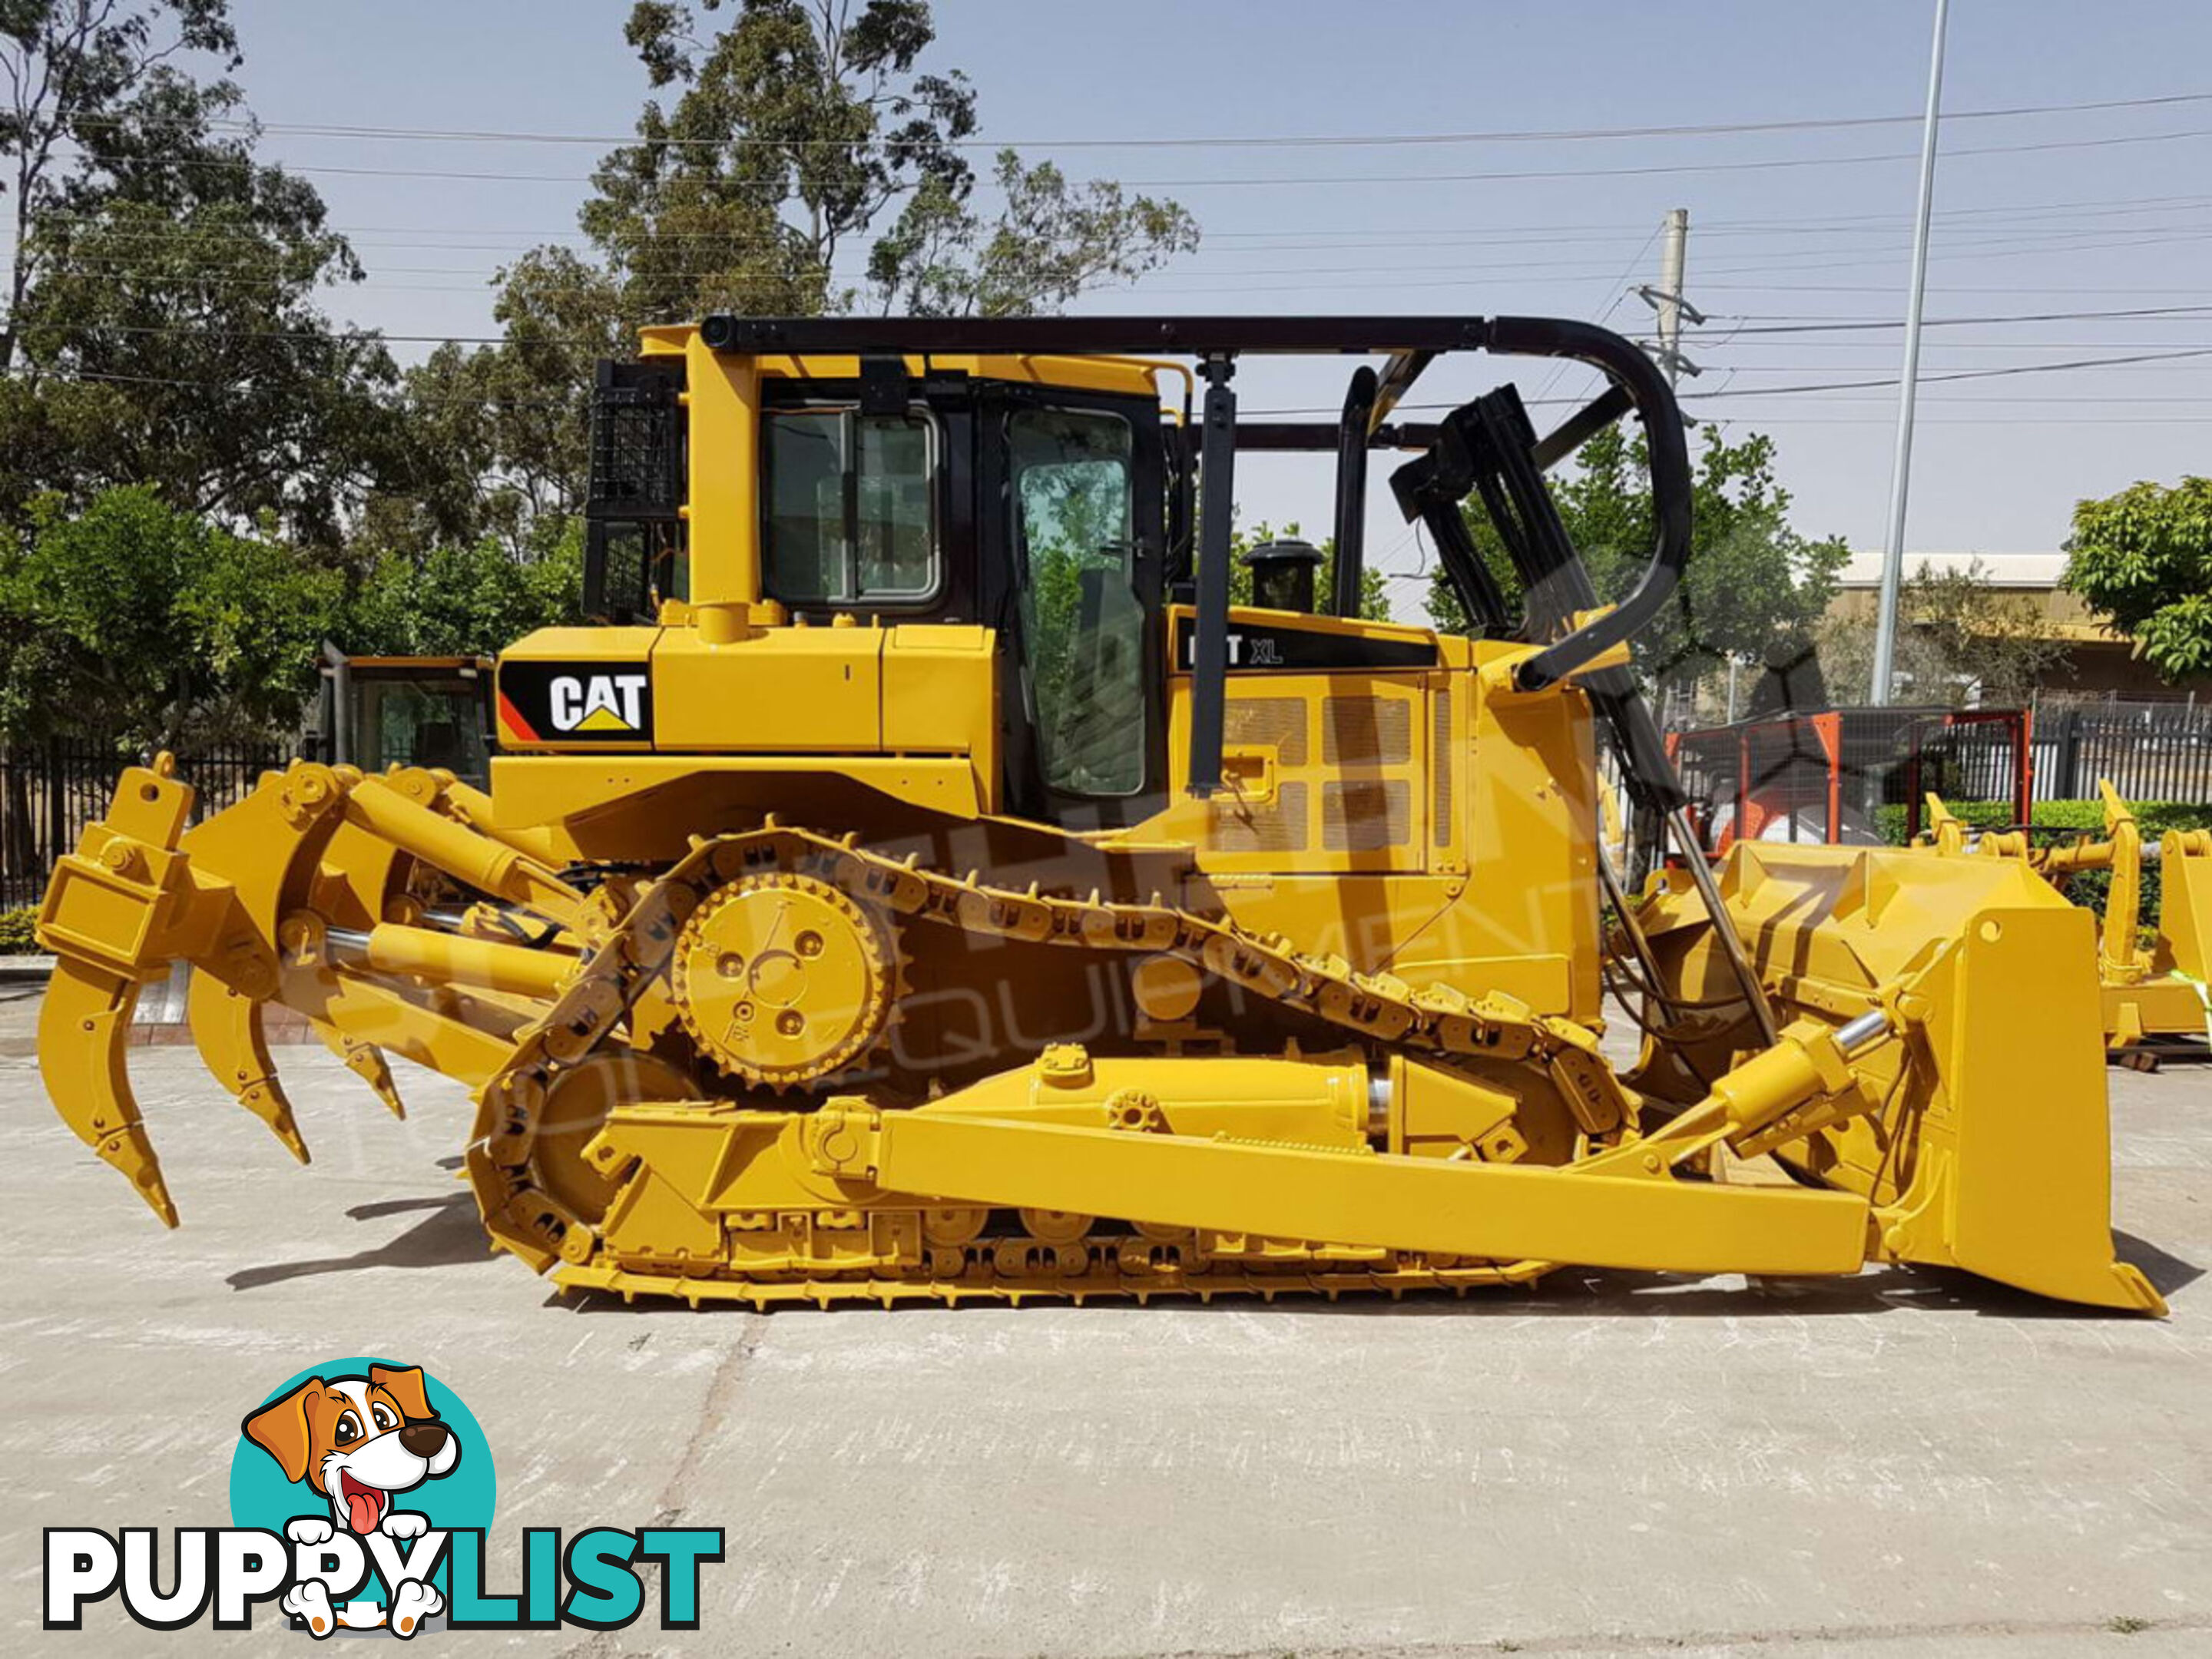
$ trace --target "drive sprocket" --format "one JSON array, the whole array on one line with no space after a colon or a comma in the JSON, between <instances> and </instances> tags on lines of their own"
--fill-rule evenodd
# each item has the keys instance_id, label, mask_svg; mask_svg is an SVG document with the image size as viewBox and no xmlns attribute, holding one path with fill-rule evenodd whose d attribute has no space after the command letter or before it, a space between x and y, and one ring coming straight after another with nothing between
<instances>
[{"instance_id":1,"label":"drive sprocket","mask_svg":"<svg viewBox=\"0 0 2212 1659\"><path fill-rule=\"evenodd\" d=\"M883 917L830 884L808 875L777 871L741 876L709 893L689 918L676 944L670 977L676 1009L701 1051L726 1074L776 1089L799 1085L838 1073L865 1056L886 1031L900 969L896 934Z\"/></svg>"}]
</instances>

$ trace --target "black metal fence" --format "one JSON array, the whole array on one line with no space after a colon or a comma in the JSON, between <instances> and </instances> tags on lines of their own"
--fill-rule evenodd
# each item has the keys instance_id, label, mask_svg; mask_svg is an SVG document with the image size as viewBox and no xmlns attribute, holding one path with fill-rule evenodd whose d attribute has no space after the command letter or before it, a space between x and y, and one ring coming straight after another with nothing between
<instances>
[{"instance_id":1,"label":"black metal fence","mask_svg":"<svg viewBox=\"0 0 2212 1659\"><path fill-rule=\"evenodd\" d=\"M2108 779L2128 801L2212 802L2212 706L2166 702L2117 703L2038 708L2033 730L2035 794L2040 800L2093 798L2100 779Z\"/></svg>"},{"instance_id":2,"label":"black metal fence","mask_svg":"<svg viewBox=\"0 0 2212 1659\"><path fill-rule=\"evenodd\" d=\"M118 774L132 759L112 744L79 738L54 738L40 743L0 747L0 905L9 907L38 902L56 859L74 847L85 824L105 815ZM195 822L235 802L251 790L264 770L285 766L294 753L289 745L271 743L221 744L178 755L179 773L196 787Z\"/></svg>"}]
</instances>

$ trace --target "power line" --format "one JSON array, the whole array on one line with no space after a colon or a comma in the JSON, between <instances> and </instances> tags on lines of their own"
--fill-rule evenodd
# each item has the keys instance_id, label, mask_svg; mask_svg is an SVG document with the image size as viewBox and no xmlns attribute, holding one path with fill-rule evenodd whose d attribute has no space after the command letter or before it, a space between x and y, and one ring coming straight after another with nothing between
<instances>
[{"instance_id":1,"label":"power line","mask_svg":"<svg viewBox=\"0 0 2212 1659\"><path fill-rule=\"evenodd\" d=\"M1540 246L1554 233L1593 233L1558 237L1559 242L1605 243L1640 233L1638 223L1587 222L1561 224L1483 225L1464 230L1439 232L1433 223L1395 232L1386 228L1336 230L1306 225L1263 230L1206 230L1206 252L1218 241L1299 236L1325 239L1365 238L1364 241L1322 240L1315 247L1485 245L1501 239ZM433 242L360 243L363 246L424 246L493 252L529 250L550 240L589 240L586 233L573 228L539 229L328 224L321 232L349 239L422 235L442 239ZM2212 207L2212 194L2023 204L1939 210L1938 220L2015 217L2024 226L2058 215L2083 219L2142 215L2157 210ZM1907 222L1895 213L1849 216L1822 215L1714 221L1700 225L1701 234L1738 236L1778 234L1877 234ZM252 234L179 223L100 231L104 237L259 241ZM38 215L41 224L105 224L100 215L50 210ZM722 231L655 231L657 242L726 240ZM2097 234L2053 229L2013 233L2056 236ZM496 236L501 241L462 242L451 238Z\"/></svg>"},{"instance_id":2,"label":"power line","mask_svg":"<svg viewBox=\"0 0 2212 1659\"><path fill-rule=\"evenodd\" d=\"M1923 384L2053 373L2179 359L2212 356L2212 346L2100 358L2080 359L2059 363L2016 365L1920 374L1917 379ZM1827 382L1798 386L1749 387L1714 393L1688 394L1685 396L1741 398L1899 386L1902 377L1894 375L1881 379Z\"/></svg>"},{"instance_id":3,"label":"power line","mask_svg":"<svg viewBox=\"0 0 2212 1659\"><path fill-rule=\"evenodd\" d=\"M1774 158L1735 161L1660 163L1626 167L1441 173L1314 175L1127 179L1116 182L1134 189L1361 185L1555 180L1580 178L1620 178L1850 166L1917 159L1916 152L1885 152L1856 155ZM160 165L206 167L276 167L301 175L428 179L478 182L589 183L592 174L550 174L449 169L406 169L301 163L241 155L234 157L171 157ZM2171 142L2212 136L2212 127L2157 133L1949 149L1942 152L1946 158L2084 149ZM787 192L784 180L746 181L721 179L718 188L750 190L780 198ZM101 165L144 165L148 158L110 156L88 152L88 158Z\"/></svg>"},{"instance_id":4,"label":"power line","mask_svg":"<svg viewBox=\"0 0 2212 1659\"><path fill-rule=\"evenodd\" d=\"M2212 346L2047 364L2028 364L1920 374L1923 383L1988 379L2125 365L2149 362L2212 356ZM1682 402L1894 387L1900 383L1899 376L1780 386L1767 386L1680 394ZM1250 410L1253 418L1286 418L1323 416L1335 411L1317 408ZM1400 410L1408 412L1444 412L1458 406L1447 401L1399 404ZM1577 399L1534 398L1526 400L1530 404L1580 403Z\"/></svg>"},{"instance_id":5,"label":"power line","mask_svg":"<svg viewBox=\"0 0 2212 1659\"><path fill-rule=\"evenodd\" d=\"M258 339L380 341L397 344L516 344L526 347L599 346L605 343L592 336L544 335L514 342L505 334L431 334L389 332L377 329L288 330L239 329L205 324L76 323L64 325L65 332ZM1992 326L2028 322L2121 319L2199 323L2212 314L2212 304L2096 311L2073 311L1928 319L1923 326ZM1903 325L1891 319L1850 319L1736 327L1714 344L1722 349L1740 336L1778 337L1890 329ZM1946 341L1940 343L1946 349L2064 349L2100 346L2172 347L2172 343L2113 341ZM1616 313L1627 291L1622 285L1657 235L1654 229L1613 285L1620 293L1596 320L1601 324ZM1791 338L1793 346L1867 349L1855 341ZM1709 313L1715 321L1736 321L1734 316ZM1778 372L1745 365L1733 365L1747 372ZM1334 410L1270 411L1326 415Z\"/></svg>"},{"instance_id":6,"label":"power line","mask_svg":"<svg viewBox=\"0 0 2212 1659\"><path fill-rule=\"evenodd\" d=\"M2212 416L1969 416L1953 418L1923 416L1919 424L1965 427L2020 425L2105 426L2148 425L2163 427L2189 424L2212 424ZM1894 428L1893 416L1769 416L1763 414L1756 418L1760 428L1777 426L1860 424ZM1714 416L1701 417L1702 423L1715 426L1741 425L1751 418L1747 416Z\"/></svg>"},{"instance_id":7,"label":"power line","mask_svg":"<svg viewBox=\"0 0 2212 1659\"><path fill-rule=\"evenodd\" d=\"M2089 228L1994 232L1987 236L1950 239L1940 258L1971 258L2023 251L2057 254L2212 239L2212 223L2191 219L2189 229L2148 226ZM96 241L153 246L152 258L182 258L204 252L202 268L253 264L250 258L231 262L219 250L227 246L247 246L277 264L289 258L286 252L249 233L226 231L196 233L185 227L100 232ZM1557 258L1506 262L1317 265L1283 261L1279 267L1280 275L1317 276L1552 269L1561 263ZM1887 247L1853 251L1851 258L1815 250L1782 249L1770 258L1793 261L1789 264L1718 268L1725 274L1810 268L1830 270L1879 262L1875 257L1897 251ZM512 258L498 265L456 267L374 264L380 274L477 276L488 278L513 263ZM51 256L66 265L91 267L126 264L149 255L119 249L115 251L71 251ZM1290 246L1203 251L1183 258L1200 261L1220 255L1274 257L1299 248ZM1178 274L1245 283L1255 273L1246 270L1184 270L1178 261ZM830 274L845 280L866 279L866 270L851 269ZM1544 246L1544 239L1513 239L1515 245ZM1592 242L1618 244L1621 237L1591 238ZM176 256L161 251L164 244L178 245ZM1478 242L1438 246L1471 247L1485 246ZM1314 251L1338 250L1315 243ZM666 240L694 240L689 234Z\"/></svg>"},{"instance_id":8,"label":"power line","mask_svg":"<svg viewBox=\"0 0 2212 1659\"><path fill-rule=\"evenodd\" d=\"M1609 320L1632 293L1627 281L1662 233L1663 224L1655 224L1611 285L1613 297L1597 320L1601 325ZM1556 386L1572 365L1572 360L1562 358L1554 367L1551 374L1538 391L1537 398L1541 401Z\"/></svg>"},{"instance_id":9,"label":"power line","mask_svg":"<svg viewBox=\"0 0 2212 1659\"><path fill-rule=\"evenodd\" d=\"M1790 118L1764 121L1545 130L1527 129L1371 135L1283 135L1160 137L1091 138L826 139L643 137L636 133L611 136L539 131L395 127L346 124L279 123L221 118L206 124L212 128L252 136L266 133L352 139L637 147L648 143L672 148L848 149L878 143L886 149L1107 149L1365 148L1717 137L1916 125L1917 114L1901 115ZM2146 108L2212 102L2212 93L2193 92L2114 100L1992 107L1957 112L1946 119L1965 121ZM127 118L98 118L82 125L127 125Z\"/></svg>"},{"instance_id":10,"label":"power line","mask_svg":"<svg viewBox=\"0 0 2212 1659\"><path fill-rule=\"evenodd\" d=\"M91 383L139 385L172 388L237 392L250 389L248 381L177 378L80 369L27 369L19 367L8 372L6 378L49 380ZM574 406L568 400L491 399L449 394L422 393L406 387L380 388L374 395L383 400L430 405L464 406L489 411L526 409L567 410Z\"/></svg>"},{"instance_id":11,"label":"power line","mask_svg":"<svg viewBox=\"0 0 2212 1659\"><path fill-rule=\"evenodd\" d=\"M212 380L71 368L16 369L10 377L238 392L249 388L246 380ZM398 387L382 389L375 395L392 401L498 410L529 409L568 410L574 403L562 399L490 399ZM1683 401L1893 387L1899 382L1895 378L1683 394ZM1989 378L2098 367L2139 360L2118 358L2054 365L2033 365L1920 376L1923 382ZM2063 398L2066 404L2212 403L2212 394L2203 397ZM2118 416L2083 417L2101 423L2196 423L2212 421L2209 415L2145 417L2138 422ZM1785 423L1889 423L1878 417L1818 417L1786 416L1773 418ZM1309 408L1251 410L1252 418L1285 418L1327 415L1334 410ZM1525 400L1528 406L1580 405L1583 398L1537 397ZM2040 420L2008 421L1976 416L1940 423L1951 424L2050 423ZM1406 411L1443 411L1456 406L1445 402L1400 405ZM2212 356L2212 347L2155 355L2165 357ZM1745 417L1717 416L1700 418L1720 423ZM2062 401L2053 398L1989 401Z\"/></svg>"},{"instance_id":12,"label":"power line","mask_svg":"<svg viewBox=\"0 0 2212 1659\"><path fill-rule=\"evenodd\" d=\"M1928 350L1966 351L2036 351L2125 348L2171 348L2192 343L2187 341L2117 340L1952 340L1929 343ZM1888 348L1885 343L1824 339L1792 339L1786 343L1797 349L1869 350ZM1775 365L1732 362L1722 366L1745 372L1766 372ZM1724 349L1731 341L1725 338L1704 342L1708 349Z\"/></svg>"},{"instance_id":13,"label":"power line","mask_svg":"<svg viewBox=\"0 0 2212 1659\"><path fill-rule=\"evenodd\" d=\"M2212 304L2096 310L2052 311L1924 319L1923 326L1976 326L2045 321L2129 319L2182 319L2212 314ZM1812 318L1783 324L1739 328L1735 332L1741 335L1764 335L1856 331L1903 327L1902 319ZM1759 320L1754 313L1747 320Z\"/></svg>"},{"instance_id":14,"label":"power line","mask_svg":"<svg viewBox=\"0 0 2212 1659\"><path fill-rule=\"evenodd\" d=\"M1419 184L1555 180L1580 178L1616 178L1846 166L1917 159L1917 152L1888 152L1847 156L1773 158L1740 161L1654 164L1626 167L1510 171L1455 173L1329 175L1279 178L1131 179L1120 181L1129 187L1191 189L1235 186ZM2212 136L2212 129L2188 129L2162 133L2116 136L2101 138L1946 149L1944 158L2105 148L2129 144L2160 143Z\"/></svg>"}]
</instances>

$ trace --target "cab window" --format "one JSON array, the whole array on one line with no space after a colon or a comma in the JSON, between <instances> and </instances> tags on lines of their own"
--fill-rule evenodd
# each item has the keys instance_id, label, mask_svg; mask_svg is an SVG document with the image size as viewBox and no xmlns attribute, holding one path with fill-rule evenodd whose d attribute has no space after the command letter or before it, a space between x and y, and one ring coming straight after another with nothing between
<instances>
[{"instance_id":1,"label":"cab window","mask_svg":"<svg viewBox=\"0 0 2212 1659\"><path fill-rule=\"evenodd\" d=\"M770 596L787 605L912 605L932 599L939 586L940 558L936 506L937 428L925 410L889 416L863 415L850 408L808 408L769 411L763 418L764 581Z\"/></svg>"},{"instance_id":2,"label":"cab window","mask_svg":"<svg viewBox=\"0 0 2212 1659\"><path fill-rule=\"evenodd\" d=\"M1146 612L1133 582L1132 428L1121 416L1077 410L1028 409L1009 416L1008 438L1015 544L1021 567L1021 618L1026 649L1030 712L1047 783L1057 792L1097 797L1133 796L1146 787L1147 745L1145 667Z\"/></svg>"}]
</instances>

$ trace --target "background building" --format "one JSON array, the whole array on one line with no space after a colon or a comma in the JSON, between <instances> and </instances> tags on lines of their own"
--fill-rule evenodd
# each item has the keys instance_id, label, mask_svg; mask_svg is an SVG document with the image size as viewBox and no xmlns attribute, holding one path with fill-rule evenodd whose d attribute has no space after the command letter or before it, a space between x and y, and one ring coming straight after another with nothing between
<instances>
[{"instance_id":1,"label":"background building","mask_svg":"<svg viewBox=\"0 0 2212 1659\"><path fill-rule=\"evenodd\" d=\"M2134 655L2130 642L2110 629L2078 597L2058 586L2068 560L2064 552L1932 552L1907 554L1902 575L1908 585L1924 574L1949 570L1965 572L1978 563L1993 603L1990 626L2014 627L2020 619L2031 619L2038 635L2066 648L2035 674L2038 702L2046 695L2105 696L2142 701L2188 701L2212 691L2212 683L2171 684ZM1827 615L1832 624L1871 626L1878 603L1882 554L1876 550L1854 552L1838 576L1838 590Z\"/></svg>"}]
</instances>

